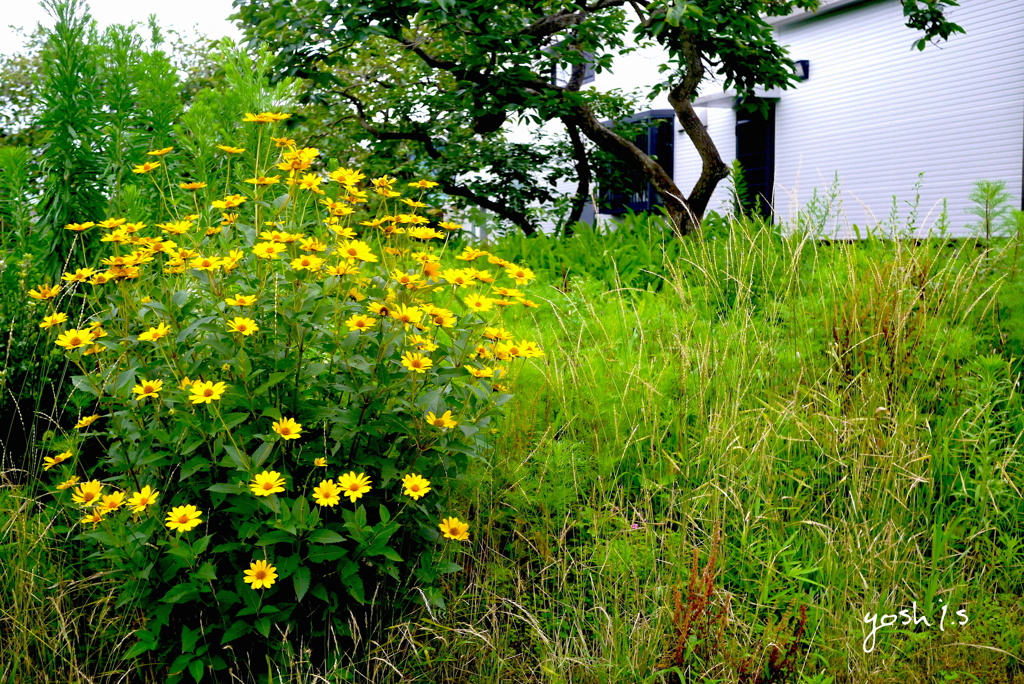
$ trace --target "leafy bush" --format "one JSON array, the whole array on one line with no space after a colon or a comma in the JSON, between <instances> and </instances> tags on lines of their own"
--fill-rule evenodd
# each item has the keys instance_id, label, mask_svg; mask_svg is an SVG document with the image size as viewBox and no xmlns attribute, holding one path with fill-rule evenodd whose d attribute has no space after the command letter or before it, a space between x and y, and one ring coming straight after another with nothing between
<instances>
[{"instance_id":1,"label":"leafy bush","mask_svg":"<svg viewBox=\"0 0 1024 684\"><path fill-rule=\"evenodd\" d=\"M42 323L76 369L73 400L82 411L73 431L53 440L43 467L53 472L59 500L69 508L82 507L82 541L97 544L99 556L125 572L120 605L147 607L148 618L130 655L147 654L169 665L170 682L229 666L223 647L258 656L295 633L304 648L317 648L350 632L349 617L379 594L394 597L396 614L410 601L442 605L436 577L458 569L441 539L468 540L471 527L448 504L453 483L490 448L491 420L510 397L503 382L517 359L543 355L535 343L514 340L501 326L502 311L534 306L518 288L534 278L530 270L473 248L454 256L430 245L460 227L415 214L431 181L410 183L417 197L401 197L394 178L383 176L364 189L361 172L335 167L328 183L313 168L319 152L270 133L283 114L247 114L249 149L220 145L220 153L233 158L234 177L199 182L169 147L153 151L132 170L151 181L170 217L152 227L126 216L68 225L69 233L100 232L99 243L113 248L98 270L88 266L63 274L64 287L41 284L28 294L48 307Z\"/></svg>"}]
</instances>

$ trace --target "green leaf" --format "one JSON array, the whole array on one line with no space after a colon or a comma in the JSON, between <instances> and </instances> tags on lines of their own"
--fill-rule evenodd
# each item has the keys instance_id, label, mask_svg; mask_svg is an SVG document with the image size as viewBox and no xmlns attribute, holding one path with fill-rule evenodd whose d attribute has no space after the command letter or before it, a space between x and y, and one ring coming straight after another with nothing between
<instances>
[{"instance_id":1,"label":"green leaf","mask_svg":"<svg viewBox=\"0 0 1024 684\"><path fill-rule=\"evenodd\" d=\"M197 683L202 680L205 670L204 663L200 660L194 660L189 663L188 668L189 672Z\"/></svg>"},{"instance_id":2,"label":"green leaf","mask_svg":"<svg viewBox=\"0 0 1024 684\"><path fill-rule=\"evenodd\" d=\"M381 553L384 557L395 562L403 562L403 558L391 547L384 547Z\"/></svg>"},{"instance_id":3,"label":"green leaf","mask_svg":"<svg viewBox=\"0 0 1024 684\"><path fill-rule=\"evenodd\" d=\"M181 633L181 644L182 652L191 654L194 650L195 645L202 631L198 627L194 630L190 629L187 625L183 625Z\"/></svg>"},{"instance_id":4,"label":"green leaf","mask_svg":"<svg viewBox=\"0 0 1024 684\"><path fill-rule=\"evenodd\" d=\"M125 660L131 660L151 650L154 650L158 645L152 641L139 641L132 646L125 654Z\"/></svg>"},{"instance_id":5,"label":"green leaf","mask_svg":"<svg viewBox=\"0 0 1024 684\"><path fill-rule=\"evenodd\" d=\"M192 574L193 578L206 581L211 581L216 580L216 571L214 566L209 562L205 562Z\"/></svg>"},{"instance_id":6,"label":"green leaf","mask_svg":"<svg viewBox=\"0 0 1024 684\"><path fill-rule=\"evenodd\" d=\"M174 675L179 674L186 668L193 658L193 654L189 653L185 653L178 656L172 663L168 670L168 674Z\"/></svg>"},{"instance_id":7,"label":"green leaf","mask_svg":"<svg viewBox=\"0 0 1024 684\"><path fill-rule=\"evenodd\" d=\"M225 430L229 430L245 421L250 415L248 412L235 412L223 416L224 420L224 424L220 427Z\"/></svg>"},{"instance_id":8,"label":"green leaf","mask_svg":"<svg viewBox=\"0 0 1024 684\"><path fill-rule=\"evenodd\" d=\"M331 530L325 529L319 529L314 531L308 536L308 540L314 543L325 544L335 544L345 541L345 537Z\"/></svg>"},{"instance_id":9,"label":"green leaf","mask_svg":"<svg viewBox=\"0 0 1024 684\"><path fill-rule=\"evenodd\" d=\"M197 329L201 326L211 322L217 319L217 316L206 316L197 319L191 324L177 335L176 340L178 344L186 343L194 334Z\"/></svg>"},{"instance_id":10,"label":"green leaf","mask_svg":"<svg viewBox=\"0 0 1024 684\"><path fill-rule=\"evenodd\" d=\"M207 548L212 537L212 535L206 535L192 542L191 546L193 551L197 555L202 554Z\"/></svg>"},{"instance_id":11,"label":"green leaf","mask_svg":"<svg viewBox=\"0 0 1024 684\"><path fill-rule=\"evenodd\" d=\"M297 602L301 602L308 590L310 585L311 575L310 569L304 565L300 565L296 569L293 575L293 585L295 590Z\"/></svg>"},{"instance_id":12,"label":"green leaf","mask_svg":"<svg viewBox=\"0 0 1024 684\"><path fill-rule=\"evenodd\" d=\"M225 644L249 632L252 626L247 622L236 618L236 619L230 622L230 625L221 638L221 645Z\"/></svg>"},{"instance_id":13,"label":"green leaf","mask_svg":"<svg viewBox=\"0 0 1024 684\"><path fill-rule=\"evenodd\" d=\"M269 618L260 618L255 621L254 628L265 638L269 638L270 630L272 622Z\"/></svg>"},{"instance_id":14,"label":"green leaf","mask_svg":"<svg viewBox=\"0 0 1024 684\"><path fill-rule=\"evenodd\" d=\"M165 603L183 603L198 598L198 592L195 586L190 583L186 582L173 587L162 597L161 601Z\"/></svg>"},{"instance_id":15,"label":"green leaf","mask_svg":"<svg viewBox=\"0 0 1024 684\"><path fill-rule=\"evenodd\" d=\"M328 562L338 560L348 555L348 551L342 547L322 546L318 546L310 549L307 554L308 560L313 563Z\"/></svg>"},{"instance_id":16,"label":"green leaf","mask_svg":"<svg viewBox=\"0 0 1024 684\"><path fill-rule=\"evenodd\" d=\"M238 483L234 484L218 483L207 488L207 491L218 493L233 494L245 494L248 490L245 484Z\"/></svg>"},{"instance_id":17,"label":"green leaf","mask_svg":"<svg viewBox=\"0 0 1024 684\"><path fill-rule=\"evenodd\" d=\"M224 451L227 456L227 465L232 465L237 469L248 473L250 469L248 465L249 461L248 456L232 445L224 445ZM224 460L220 465L225 465Z\"/></svg>"},{"instance_id":18,"label":"green leaf","mask_svg":"<svg viewBox=\"0 0 1024 684\"><path fill-rule=\"evenodd\" d=\"M267 460L272 452L276 442L264 442L254 453L252 459L252 470L259 470Z\"/></svg>"},{"instance_id":19,"label":"green leaf","mask_svg":"<svg viewBox=\"0 0 1024 684\"><path fill-rule=\"evenodd\" d=\"M273 530L262 535L255 545L260 547L264 547L281 542L289 542L293 540L294 536L288 532L283 530Z\"/></svg>"},{"instance_id":20,"label":"green leaf","mask_svg":"<svg viewBox=\"0 0 1024 684\"><path fill-rule=\"evenodd\" d=\"M444 562L438 564L436 568L437 574L449 574L463 570L462 566L453 562Z\"/></svg>"}]
</instances>

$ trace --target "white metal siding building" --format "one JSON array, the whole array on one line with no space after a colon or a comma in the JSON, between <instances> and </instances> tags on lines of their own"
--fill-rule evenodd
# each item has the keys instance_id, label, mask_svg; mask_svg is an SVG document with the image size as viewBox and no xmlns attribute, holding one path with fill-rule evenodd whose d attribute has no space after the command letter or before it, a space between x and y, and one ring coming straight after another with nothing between
<instances>
[{"instance_id":1,"label":"white metal siding building","mask_svg":"<svg viewBox=\"0 0 1024 684\"><path fill-rule=\"evenodd\" d=\"M1021 198L1024 173L1024 0L967 0L947 14L967 31L919 51L912 46L921 34L905 26L900 0L831 0L818 10L772 20L779 39L794 60L808 60L809 79L788 90L764 94L775 102L772 154L774 160L773 209L783 221L809 202L815 190L822 198L838 177L839 199L838 218L828 231L836 238L854 237L853 224L862 228L886 225L896 196L902 222L908 217L919 175L923 173L916 225L920 236L935 227L946 199L951 235L969 235L968 197L977 180L1003 180L1012 196ZM705 94L695 104L726 161L737 157L737 117L731 93ZM698 153L676 125L675 177L682 190L687 193L700 172ZM728 180L719 186L710 208L728 201Z\"/></svg>"}]
</instances>

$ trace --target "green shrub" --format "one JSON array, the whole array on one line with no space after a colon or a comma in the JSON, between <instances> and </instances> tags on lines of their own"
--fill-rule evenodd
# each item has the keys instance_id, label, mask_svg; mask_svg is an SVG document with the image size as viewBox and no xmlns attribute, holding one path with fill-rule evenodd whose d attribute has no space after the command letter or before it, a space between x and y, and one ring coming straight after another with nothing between
<instances>
[{"instance_id":1,"label":"green shrub","mask_svg":"<svg viewBox=\"0 0 1024 684\"><path fill-rule=\"evenodd\" d=\"M98 556L124 572L120 606L144 606L148 618L129 654L167 662L171 682L228 667L227 646L261 664L263 654L300 645L320 653L329 641L349 634L351 615L386 596L396 616L414 602L443 605L435 579L459 568L443 538L468 540L466 513L449 510L449 494L471 460L482 460L491 445L492 419L508 399L505 381L517 359L543 355L535 343L513 340L501 326L502 312L533 305L518 288L533 279L532 271L497 257L488 258L502 273L476 263L489 253L469 248L454 256L431 245L459 227L415 214L431 181L409 183L417 194L403 198L387 175L364 189L360 172L336 167L327 186L313 168L319 152L270 133L282 115L249 113L251 148L220 147L219 153L234 158L234 178L216 182L189 181L188 162L171 163L173 147L154 150L132 170L153 183L172 215L154 227L120 217L67 226L70 233L100 232L99 243L113 247L100 271L90 266L64 273L65 287L40 285L28 294L48 307L43 323L77 369L73 401L82 411L73 431L52 440L44 468L51 470L63 505L82 508L82 542L98 545Z\"/></svg>"}]
</instances>

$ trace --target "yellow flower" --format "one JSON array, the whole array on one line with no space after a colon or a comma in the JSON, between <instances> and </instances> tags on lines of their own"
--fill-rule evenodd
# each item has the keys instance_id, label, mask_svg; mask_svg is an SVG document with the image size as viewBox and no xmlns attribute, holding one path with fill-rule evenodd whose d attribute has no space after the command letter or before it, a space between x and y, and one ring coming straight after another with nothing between
<instances>
[{"instance_id":1,"label":"yellow flower","mask_svg":"<svg viewBox=\"0 0 1024 684\"><path fill-rule=\"evenodd\" d=\"M121 491L116 491L111 494L103 496L101 502L96 506L96 510L103 515L118 510L124 505L125 493Z\"/></svg>"},{"instance_id":2,"label":"yellow flower","mask_svg":"<svg viewBox=\"0 0 1024 684\"><path fill-rule=\"evenodd\" d=\"M96 270L92 268L81 268L72 273L73 272L67 272L62 275L62 279L66 282L85 282L96 273Z\"/></svg>"},{"instance_id":3,"label":"yellow flower","mask_svg":"<svg viewBox=\"0 0 1024 684\"><path fill-rule=\"evenodd\" d=\"M272 494L285 491L285 481L277 471L265 471L254 476L254 480L249 485L253 494L257 496L268 496Z\"/></svg>"},{"instance_id":4,"label":"yellow flower","mask_svg":"<svg viewBox=\"0 0 1024 684\"><path fill-rule=\"evenodd\" d=\"M405 352L402 357L401 364L409 370L418 373L425 373L432 365L432 360L419 353L411 352Z\"/></svg>"},{"instance_id":5,"label":"yellow flower","mask_svg":"<svg viewBox=\"0 0 1024 684\"><path fill-rule=\"evenodd\" d=\"M100 415L97 414L81 418L73 427L77 429L81 429L87 427L100 418Z\"/></svg>"},{"instance_id":6,"label":"yellow flower","mask_svg":"<svg viewBox=\"0 0 1024 684\"><path fill-rule=\"evenodd\" d=\"M485 327L484 332L484 338L492 340L512 340L514 336L510 332L501 328L493 327Z\"/></svg>"},{"instance_id":7,"label":"yellow flower","mask_svg":"<svg viewBox=\"0 0 1024 684\"><path fill-rule=\"evenodd\" d=\"M245 148L241 148L233 147L225 145L217 145L217 148L229 154L240 154L245 151Z\"/></svg>"},{"instance_id":8,"label":"yellow flower","mask_svg":"<svg viewBox=\"0 0 1024 684\"><path fill-rule=\"evenodd\" d=\"M345 258L367 262L378 262L378 257L372 251L369 245L364 242L355 240L350 240L341 243L338 247L338 253Z\"/></svg>"},{"instance_id":9,"label":"yellow flower","mask_svg":"<svg viewBox=\"0 0 1024 684\"><path fill-rule=\"evenodd\" d=\"M72 492L72 500L80 505L84 507L94 505L101 497L103 486L101 482L97 480L93 480L82 483Z\"/></svg>"},{"instance_id":10,"label":"yellow flower","mask_svg":"<svg viewBox=\"0 0 1024 684\"><path fill-rule=\"evenodd\" d=\"M271 242L261 242L253 246L253 253L258 257L266 259L276 259L279 254L287 250L286 246L282 244Z\"/></svg>"},{"instance_id":11,"label":"yellow flower","mask_svg":"<svg viewBox=\"0 0 1024 684\"><path fill-rule=\"evenodd\" d=\"M152 156L163 156L174 150L174 146L164 148L147 152L146 154Z\"/></svg>"},{"instance_id":12,"label":"yellow flower","mask_svg":"<svg viewBox=\"0 0 1024 684\"><path fill-rule=\"evenodd\" d=\"M466 247L460 254L455 257L456 259L466 261L472 261L480 257L489 255L489 252L470 247Z\"/></svg>"},{"instance_id":13,"label":"yellow flower","mask_svg":"<svg viewBox=\"0 0 1024 684\"><path fill-rule=\"evenodd\" d=\"M60 293L60 286L55 286L43 285L37 289L29 290L28 295L30 298L42 300L46 300L54 298Z\"/></svg>"},{"instance_id":14,"label":"yellow flower","mask_svg":"<svg viewBox=\"0 0 1024 684\"><path fill-rule=\"evenodd\" d=\"M60 334L55 342L57 346L70 350L84 347L92 343L95 339L93 331L86 329L71 329Z\"/></svg>"},{"instance_id":15,"label":"yellow flower","mask_svg":"<svg viewBox=\"0 0 1024 684\"><path fill-rule=\"evenodd\" d=\"M340 497L342 489L330 479L321 481L313 490L313 496L315 503L321 506L334 506L340 502Z\"/></svg>"},{"instance_id":16,"label":"yellow flower","mask_svg":"<svg viewBox=\"0 0 1024 684\"><path fill-rule=\"evenodd\" d=\"M407 234L411 237L416 239L427 240L439 238L443 238L444 234L428 227L419 227L417 228L413 228L408 230Z\"/></svg>"},{"instance_id":17,"label":"yellow flower","mask_svg":"<svg viewBox=\"0 0 1024 684\"><path fill-rule=\"evenodd\" d=\"M419 180L419 181L408 183L408 186L423 189L427 189L435 187L439 184L435 182L427 180Z\"/></svg>"},{"instance_id":18,"label":"yellow flower","mask_svg":"<svg viewBox=\"0 0 1024 684\"><path fill-rule=\"evenodd\" d=\"M132 171L136 173L148 173L154 169L159 168L161 162L147 162L144 164L139 164L138 166L132 167Z\"/></svg>"},{"instance_id":19,"label":"yellow flower","mask_svg":"<svg viewBox=\"0 0 1024 684\"><path fill-rule=\"evenodd\" d=\"M53 457L44 457L43 462L43 466L44 470L48 470L71 458L73 454L71 451L65 451Z\"/></svg>"},{"instance_id":20,"label":"yellow flower","mask_svg":"<svg viewBox=\"0 0 1024 684\"><path fill-rule=\"evenodd\" d=\"M416 306L408 306L400 305L390 312L390 317L407 325L416 325L422 320L423 314L423 310Z\"/></svg>"},{"instance_id":21,"label":"yellow flower","mask_svg":"<svg viewBox=\"0 0 1024 684\"><path fill-rule=\"evenodd\" d=\"M232 306L250 306L255 303L257 299L255 295L238 295L234 297L226 299L225 303Z\"/></svg>"},{"instance_id":22,"label":"yellow flower","mask_svg":"<svg viewBox=\"0 0 1024 684\"><path fill-rule=\"evenodd\" d=\"M61 483L55 487L59 490L65 490L73 486L78 483L80 479L79 476L75 475Z\"/></svg>"},{"instance_id":23,"label":"yellow flower","mask_svg":"<svg viewBox=\"0 0 1024 684\"><path fill-rule=\"evenodd\" d=\"M356 185L361 181L365 179L365 175L359 171L346 168L339 168L329 173L329 177L334 181L346 187L352 187Z\"/></svg>"},{"instance_id":24,"label":"yellow flower","mask_svg":"<svg viewBox=\"0 0 1024 684\"><path fill-rule=\"evenodd\" d=\"M316 252L325 252L328 246L315 237L310 238L304 238L300 240L300 247L303 251Z\"/></svg>"},{"instance_id":25,"label":"yellow flower","mask_svg":"<svg viewBox=\"0 0 1024 684\"><path fill-rule=\"evenodd\" d=\"M439 275L450 284L460 286L466 286L472 284L476 278L476 271L468 269L447 269L440 272Z\"/></svg>"},{"instance_id":26,"label":"yellow flower","mask_svg":"<svg viewBox=\"0 0 1024 684\"><path fill-rule=\"evenodd\" d=\"M243 117L243 122L270 123L287 120L292 115L277 113L265 112L258 114L246 113Z\"/></svg>"},{"instance_id":27,"label":"yellow flower","mask_svg":"<svg viewBox=\"0 0 1024 684\"><path fill-rule=\"evenodd\" d=\"M432 425L444 429L448 429L457 426L458 422L453 419L450 409L440 416L435 416L433 412L428 412L425 417L425 420Z\"/></svg>"},{"instance_id":28,"label":"yellow flower","mask_svg":"<svg viewBox=\"0 0 1024 684\"><path fill-rule=\"evenodd\" d=\"M190 387L190 402L194 404L207 403L211 403L215 400L219 400L225 392L227 387L224 382L220 382L214 383L211 381L206 382L202 381L194 381Z\"/></svg>"},{"instance_id":29,"label":"yellow flower","mask_svg":"<svg viewBox=\"0 0 1024 684\"><path fill-rule=\"evenodd\" d=\"M324 263L324 259L313 255L303 255L290 262L291 268L295 270L307 270L311 272L318 272Z\"/></svg>"},{"instance_id":30,"label":"yellow flower","mask_svg":"<svg viewBox=\"0 0 1024 684\"><path fill-rule=\"evenodd\" d=\"M204 182L184 182L179 184L179 188L190 191L195 191L207 187L207 184Z\"/></svg>"},{"instance_id":31,"label":"yellow flower","mask_svg":"<svg viewBox=\"0 0 1024 684\"><path fill-rule=\"evenodd\" d=\"M426 308L426 312L431 321L436 325L443 328L448 328L453 327L457 319L452 311L445 309L431 306Z\"/></svg>"},{"instance_id":32,"label":"yellow flower","mask_svg":"<svg viewBox=\"0 0 1024 684\"><path fill-rule=\"evenodd\" d=\"M144 511L147 507L153 504L159 496L160 492L153 490L148 484L139 491L132 494L127 503L132 509L136 513Z\"/></svg>"},{"instance_id":33,"label":"yellow flower","mask_svg":"<svg viewBox=\"0 0 1024 684\"><path fill-rule=\"evenodd\" d=\"M43 321L38 326L45 329L65 323L68 319L67 315L58 311L57 313L44 317Z\"/></svg>"},{"instance_id":34,"label":"yellow flower","mask_svg":"<svg viewBox=\"0 0 1024 684\"><path fill-rule=\"evenodd\" d=\"M416 347L420 351L428 353L438 349L438 345L432 340L426 337L418 335L410 335L408 341Z\"/></svg>"},{"instance_id":35,"label":"yellow flower","mask_svg":"<svg viewBox=\"0 0 1024 684\"><path fill-rule=\"evenodd\" d=\"M288 147L294 147L296 144L296 140L285 137L275 137L271 136L271 140L275 143L275 146L279 148Z\"/></svg>"},{"instance_id":36,"label":"yellow flower","mask_svg":"<svg viewBox=\"0 0 1024 684\"><path fill-rule=\"evenodd\" d=\"M81 232L87 229L96 225L94 222L85 222L80 224L78 223L70 223L65 225L65 229L74 231Z\"/></svg>"},{"instance_id":37,"label":"yellow flower","mask_svg":"<svg viewBox=\"0 0 1024 684\"><path fill-rule=\"evenodd\" d=\"M291 418L284 418L280 421L275 421L272 425L272 430L286 440L293 439L297 439L301 436L302 426Z\"/></svg>"},{"instance_id":38,"label":"yellow flower","mask_svg":"<svg viewBox=\"0 0 1024 684\"><path fill-rule=\"evenodd\" d=\"M169 326L164 323L160 323L158 326L149 328L147 331L139 335L139 341L150 341L155 342L169 334L171 330Z\"/></svg>"},{"instance_id":39,"label":"yellow flower","mask_svg":"<svg viewBox=\"0 0 1024 684\"><path fill-rule=\"evenodd\" d=\"M494 305L496 300L492 298L486 297L479 294L471 294L464 298L464 302L469 309L478 312L485 312L490 310Z\"/></svg>"},{"instance_id":40,"label":"yellow flower","mask_svg":"<svg viewBox=\"0 0 1024 684\"><path fill-rule=\"evenodd\" d=\"M443 534L444 538L462 541L468 540L469 536L468 531L469 527L468 523L463 523L456 517L444 518L439 526Z\"/></svg>"},{"instance_id":41,"label":"yellow flower","mask_svg":"<svg viewBox=\"0 0 1024 684\"><path fill-rule=\"evenodd\" d=\"M336 276L357 275L360 271L359 267L349 261L341 264L330 266L327 270L328 275Z\"/></svg>"},{"instance_id":42,"label":"yellow flower","mask_svg":"<svg viewBox=\"0 0 1024 684\"><path fill-rule=\"evenodd\" d=\"M345 496L349 497L350 501L353 503L367 492L371 490L371 481L363 472L357 475L354 471L350 471L349 473L340 477L338 484L344 492Z\"/></svg>"},{"instance_id":43,"label":"yellow flower","mask_svg":"<svg viewBox=\"0 0 1024 684\"><path fill-rule=\"evenodd\" d=\"M246 336L252 335L260 329L258 327L253 319L241 317L236 317L228 322L228 330L231 332L236 332Z\"/></svg>"},{"instance_id":44,"label":"yellow flower","mask_svg":"<svg viewBox=\"0 0 1024 684\"><path fill-rule=\"evenodd\" d=\"M492 378L494 375L494 370L488 367L478 368L469 367L468 369L471 375L478 378Z\"/></svg>"},{"instance_id":45,"label":"yellow flower","mask_svg":"<svg viewBox=\"0 0 1024 684\"><path fill-rule=\"evenodd\" d=\"M247 201L247 197L240 195L229 195L220 200L211 201L211 207L219 209L230 209L235 208Z\"/></svg>"},{"instance_id":46,"label":"yellow flower","mask_svg":"<svg viewBox=\"0 0 1024 684\"><path fill-rule=\"evenodd\" d=\"M244 582L249 583L253 589L260 589L267 588L273 585L278 576L276 572L276 567L270 565L264 560L259 560L251 563L250 568L244 571Z\"/></svg>"},{"instance_id":47,"label":"yellow flower","mask_svg":"<svg viewBox=\"0 0 1024 684\"><path fill-rule=\"evenodd\" d=\"M462 225L460 224L449 222L439 222L438 226L446 230L454 231L462 228Z\"/></svg>"},{"instance_id":48,"label":"yellow flower","mask_svg":"<svg viewBox=\"0 0 1024 684\"><path fill-rule=\"evenodd\" d=\"M327 458L323 457L319 457L314 459L314 467L325 467L329 464Z\"/></svg>"},{"instance_id":49,"label":"yellow flower","mask_svg":"<svg viewBox=\"0 0 1024 684\"><path fill-rule=\"evenodd\" d=\"M103 512L100 508L96 508L79 521L84 524L90 523L96 525L104 519Z\"/></svg>"},{"instance_id":50,"label":"yellow flower","mask_svg":"<svg viewBox=\"0 0 1024 684\"><path fill-rule=\"evenodd\" d=\"M517 285L524 285L535 278L534 273L528 268L516 266L515 264L508 264L506 267L506 274L515 281Z\"/></svg>"},{"instance_id":51,"label":"yellow flower","mask_svg":"<svg viewBox=\"0 0 1024 684\"><path fill-rule=\"evenodd\" d=\"M133 387L133 393L140 395L136 398L141 399L147 397L157 398L159 393L162 389L163 384L161 380L156 380L150 381L140 380L140 384Z\"/></svg>"},{"instance_id":52,"label":"yellow flower","mask_svg":"<svg viewBox=\"0 0 1024 684\"><path fill-rule=\"evenodd\" d=\"M176 506L167 515L165 525L172 530L180 532L187 532L193 529L202 523L201 517L202 513L194 505Z\"/></svg>"},{"instance_id":53,"label":"yellow flower","mask_svg":"<svg viewBox=\"0 0 1024 684\"><path fill-rule=\"evenodd\" d=\"M245 182L258 186L269 186L280 182L280 176L275 176L267 177L263 175L249 179L246 179Z\"/></svg>"},{"instance_id":54,"label":"yellow flower","mask_svg":"<svg viewBox=\"0 0 1024 684\"><path fill-rule=\"evenodd\" d=\"M310 190L319 194L324 194L324 191L318 187L324 181L321 177L315 174L304 174L302 178L296 182L300 189Z\"/></svg>"},{"instance_id":55,"label":"yellow flower","mask_svg":"<svg viewBox=\"0 0 1024 684\"><path fill-rule=\"evenodd\" d=\"M189 262L189 267L192 268L203 271L213 271L219 269L223 262L223 259L219 257L204 257L200 256L193 259Z\"/></svg>"},{"instance_id":56,"label":"yellow flower","mask_svg":"<svg viewBox=\"0 0 1024 684\"><path fill-rule=\"evenodd\" d=\"M430 482L418 474L409 474L404 477L402 482L404 489L403 493L407 496L411 496L416 501L430 491Z\"/></svg>"}]
</instances>

